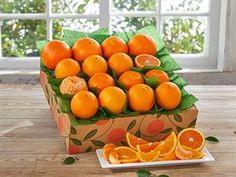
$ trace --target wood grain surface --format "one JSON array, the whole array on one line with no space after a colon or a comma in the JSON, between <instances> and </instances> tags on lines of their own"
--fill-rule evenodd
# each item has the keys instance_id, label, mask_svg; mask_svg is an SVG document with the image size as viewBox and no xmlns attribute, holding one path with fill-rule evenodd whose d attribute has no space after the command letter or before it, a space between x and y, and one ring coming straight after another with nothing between
<instances>
[{"instance_id":1,"label":"wood grain surface","mask_svg":"<svg viewBox=\"0 0 236 177\"><path fill-rule=\"evenodd\" d=\"M0 177L77 177L81 176L86 177L108 177L112 176L127 177L136 177L135 169L113 171L108 169L102 169L94 152L90 153L86 153L78 155L80 159L75 164L67 166L62 164L63 160L68 156L57 130L55 122L50 116L49 107L39 85L0 85ZM207 147L217 161L197 165L185 166L166 167L150 168L149 170L157 175L162 174L166 174L172 177L200 177L204 176L221 177L232 177L236 176L236 90L236 86L187 86L187 90L196 95L200 100L197 104L199 111L197 126L206 135L213 135L219 137L220 143L216 144L207 144Z\"/></svg>"}]
</instances>

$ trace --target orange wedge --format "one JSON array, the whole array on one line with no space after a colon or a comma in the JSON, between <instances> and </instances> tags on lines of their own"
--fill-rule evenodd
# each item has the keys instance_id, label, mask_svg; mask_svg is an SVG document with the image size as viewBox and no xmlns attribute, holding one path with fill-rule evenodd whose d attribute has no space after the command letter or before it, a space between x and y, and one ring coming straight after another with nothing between
<instances>
[{"instance_id":1,"label":"orange wedge","mask_svg":"<svg viewBox=\"0 0 236 177\"><path fill-rule=\"evenodd\" d=\"M135 57L135 65L137 68L141 68L145 66L160 66L161 63L159 59L154 56L147 54L141 54Z\"/></svg>"},{"instance_id":2,"label":"orange wedge","mask_svg":"<svg viewBox=\"0 0 236 177\"><path fill-rule=\"evenodd\" d=\"M112 143L107 143L109 144L105 144L103 147L103 151L104 150L108 148L113 148L113 150L116 146L116 145Z\"/></svg>"},{"instance_id":3,"label":"orange wedge","mask_svg":"<svg viewBox=\"0 0 236 177\"><path fill-rule=\"evenodd\" d=\"M173 131L165 140L160 142L160 143L155 149L155 150L160 151L160 157L162 158L166 156L175 150L175 149L177 145L177 138L175 133Z\"/></svg>"},{"instance_id":4,"label":"orange wedge","mask_svg":"<svg viewBox=\"0 0 236 177\"><path fill-rule=\"evenodd\" d=\"M119 156L118 153L113 151L109 156L109 157L108 161L112 164L119 164L122 162L119 160Z\"/></svg>"},{"instance_id":5,"label":"orange wedge","mask_svg":"<svg viewBox=\"0 0 236 177\"><path fill-rule=\"evenodd\" d=\"M193 159L199 159L203 158L205 154L201 151L196 150L189 147L183 146L182 147L183 149L187 151L191 151L193 154L192 160Z\"/></svg>"},{"instance_id":6,"label":"orange wedge","mask_svg":"<svg viewBox=\"0 0 236 177\"><path fill-rule=\"evenodd\" d=\"M128 132L126 134L126 140L129 146L130 147L134 149L136 149L136 146L139 145L143 144L147 144L149 143L141 138L137 137L134 135Z\"/></svg>"},{"instance_id":7,"label":"orange wedge","mask_svg":"<svg viewBox=\"0 0 236 177\"><path fill-rule=\"evenodd\" d=\"M153 161L157 160L160 154L160 152L155 150L151 150L151 151L146 153L144 152L137 152L137 156L140 161L142 162L146 162Z\"/></svg>"},{"instance_id":8,"label":"orange wedge","mask_svg":"<svg viewBox=\"0 0 236 177\"><path fill-rule=\"evenodd\" d=\"M122 146L115 148L114 151L115 152L118 154L118 158L121 163L126 163L137 162L138 160L137 156L136 151L131 148L125 146Z\"/></svg>"},{"instance_id":9,"label":"orange wedge","mask_svg":"<svg viewBox=\"0 0 236 177\"><path fill-rule=\"evenodd\" d=\"M191 148L199 151L200 150L204 147L205 143L205 139L203 135L200 131L193 128L188 128L183 130L179 133L178 137L178 141L180 146L184 146L189 147Z\"/></svg>"},{"instance_id":10,"label":"orange wedge","mask_svg":"<svg viewBox=\"0 0 236 177\"><path fill-rule=\"evenodd\" d=\"M187 160L192 159L193 155L194 154L190 151L188 151L184 149L180 146L177 146L175 150L175 153L176 157L177 157L182 160Z\"/></svg>"},{"instance_id":11,"label":"orange wedge","mask_svg":"<svg viewBox=\"0 0 236 177\"><path fill-rule=\"evenodd\" d=\"M164 157L158 159L159 161L163 161L174 160L178 160L178 159L175 154L175 151L173 151L171 152Z\"/></svg>"},{"instance_id":12,"label":"orange wedge","mask_svg":"<svg viewBox=\"0 0 236 177\"><path fill-rule=\"evenodd\" d=\"M105 145L104 144L103 151L103 158L106 160L108 160L109 156L113 151L116 146L114 144L110 143Z\"/></svg>"},{"instance_id":13,"label":"orange wedge","mask_svg":"<svg viewBox=\"0 0 236 177\"><path fill-rule=\"evenodd\" d=\"M150 142L152 143L142 144L138 144L136 147L137 151L142 152L148 152L155 149L159 144L159 142Z\"/></svg>"}]
</instances>

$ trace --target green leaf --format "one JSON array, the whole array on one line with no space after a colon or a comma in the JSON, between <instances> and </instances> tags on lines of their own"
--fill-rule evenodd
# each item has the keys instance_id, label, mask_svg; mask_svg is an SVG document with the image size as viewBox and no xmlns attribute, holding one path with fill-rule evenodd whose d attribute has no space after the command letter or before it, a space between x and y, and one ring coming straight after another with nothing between
<instances>
[{"instance_id":1,"label":"green leaf","mask_svg":"<svg viewBox=\"0 0 236 177\"><path fill-rule=\"evenodd\" d=\"M92 151L92 147L91 146L87 148L85 152L91 152Z\"/></svg>"},{"instance_id":2,"label":"green leaf","mask_svg":"<svg viewBox=\"0 0 236 177\"><path fill-rule=\"evenodd\" d=\"M150 171L145 169L139 169L136 171L136 175L139 177L150 177L152 175Z\"/></svg>"},{"instance_id":3,"label":"green leaf","mask_svg":"<svg viewBox=\"0 0 236 177\"><path fill-rule=\"evenodd\" d=\"M182 117L178 114L174 114L174 118L176 122L182 122Z\"/></svg>"},{"instance_id":4,"label":"green leaf","mask_svg":"<svg viewBox=\"0 0 236 177\"><path fill-rule=\"evenodd\" d=\"M106 144L105 143L101 141L97 140L91 140L91 141L95 146L102 147Z\"/></svg>"},{"instance_id":5,"label":"green leaf","mask_svg":"<svg viewBox=\"0 0 236 177\"><path fill-rule=\"evenodd\" d=\"M63 32L64 33L63 40L64 41L71 47L72 47L75 42L79 39L82 38L87 37L87 34L83 32L76 31L67 29L64 29Z\"/></svg>"},{"instance_id":6,"label":"green leaf","mask_svg":"<svg viewBox=\"0 0 236 177\"><path fill-rule=\"evenodd\" d=\"M76 129L72 126L71 125L71 129L70 133L73 134L77 134L77 133Z\"/></svg>"},{"instance_id":7,"label":"green leaf","mask_svg":"<svg viewBox=\"0 0 236 177\"><path fill-rule=\"evenodd\" d=\"M156 116L157 119L161 117L162 114L159 112L158 113L157 111Z\"/></svg>"},{"instance_id":8,"label":"green leaf","mask_svg":"<svg viewBox=\"0 0 236 177\"><path fill-rule=\"evenodd\" d=\"M130 39L130 37L134 34L131 32L118 32L113 35L115 35L121 38L122 38L127 44Z\"/></svg>"},{"instance_id":9,"label":"green leaf","mask_svg":"<svg viewBox=\"0 0 236 177\"><path fill-rule=\"evenodd\" d=\"M89 37L94 39L95 40L100 44L102 44L103 41L111 35L107 35L95 34L88 34Z\"/></svg>"},{"instance_id":10,"label":"green leaf","mask_svg":"<svg viewBox=\"0 0 236 177\"><path fill-rule=\"evenodd\" d=\"M74 163L75 163L76 159L73 157L67 157L63 162L64 165L70 165Z\"/></svg>"},{"instance_id":11,"label":"green leaf","mask_svg":"<svg viewBox=\"0 0 236 177\"><path fill-rule=\"evenodd\" d=\"M48 83L52 84L50 85L59 86L60 85L63 79L57 79L52 76L49 76L48 74L47 80L48 78Z\"/></svg>"},{"instance_id":12,"label":"green leaf","mask_svg":"<svg viewBox=\"0 0 236 177\"><path fill-rule=\"evenodd\" d=\"M182 88L187 85L187 83L184 79L179 76L177 77L173 80L171 81L174 83L180 88Z\"/></svg>"},{"instance_id":13,"label":"green leaf","mask_svg":"<svg viewBox=\"0 0 236 177\"><path fill-rule=\"evenodd\" d=\"M127 131L131 130L136 124L136 120L133 120L129 125L127 129Z\"/></svg>"},{"instance_id":14,"label":"green leaf","mask_svg":"<svg viewBox=\"0 0 236 177\"><path fill-rule=\"evenodd\" d=\"M194 119L188 126L188 128L193 127L196 125L196 119Z\"/></svg>"},{"instance_id":15,"label":"green leaf","mask_svg":"<svg viewBox=\"0 0 236 177\"><path fill-rule=\"evenodd\" d=\"M65 113L70 113L70 100L62 98L61 99L61 106L60 107L62 112Z\"/></svg>"},{"instance_id":16,"label":"green leaf","mask_svg":"<svg viewBox=\"0 0 236 177\"><path fill-rule=\"evenodd\" d=\"M97 129L95 129L91 131L84 137L84 141L85 140L92 138L97 132Z\"/></svg>"},{"instance_id":17,"label":"green leaf","mask_svg":"<svg viewBox=\"0 0 236 177\"><path fill-rule=\"evenodd\" d=\"M183 97L182 98L180 105L177 107L182 109L185 110L193 106L198 100L196 97L191 94L187 95Z\"/></svg>"},{"instance_id":18,"label":"green leaf","mask_svg":"<svg viewBox=\"0 0 236 177\"><path fill-rule=\"evenodd\" d=\"M213 136L207 136L209 137L205 137L205 139L208 143L209 142L219 143L219 142L218 138L217 138Z\"/></svg>"},{"instance_id":19,"label":"green leaf","mask_svg":"<svg viewBox=\"0 0 236 177\"><path fill-rule=\"evenodd\" d=\"M89 89L94 95L98 96L98 89L95 87L90 87Z\"/></svg>"},{"instance_id":20,"label":"green leaf","mask_svg":"<svg viewBox=\"0 0 236 177\"><path fill-rule=\"evenodd\" d=\"M169 55L166 55L159 57L160 62L161 60L161 67L163 67L166 72L172 72L170 71L180 70L181 68L181 66L173 59L175 58L173 58Z\"/></svg>"},{"instance_id":21,"label":"green leaf","mask_svg":"<svg viewBox=\"0 0 236 177\"><path fill-rule=\"evenodd\" d=\"M41 53L44 47L47 43L49 41L43 40L41 41L36 41L36 46L40 53Z\"/></svg>"},{"instance_id":22,"label":"green leaf","mask_svg":"<svg viewBox=\"0 0 236 177\"><path fill-rule=\"evenodd\" d=\"M179 134L183 129L184 128L177 126L176 126L176 130Z\"/></svg>"},{"instance_id":23,"label":"green leaf","mask_svg":"<svg viewBox=\"0 0 236 177\"><path fill-rule=\"evenodd\" d=\"M147 77L143 76L145 83L146 84L152 88L155 89L159 84L160 83L157 77L145 78Z\"/></svg>"},{"instance_id":24,"label":"green leaf","mask_svg":"<svg viewBox=\"0 0 236 177\"><path fill-rule=\"evenodd\" d=\"M76 145L81 146L82 144L80 140L73 138L71 138L71 141Z\"/></svg>"},{"instance_id":25,"label":"green leaf","mask_svg":"<svg viewBox=\"0 0 236 177\"><path fill-rule=\"evenodd\" d=\"M172 128L168 128L166 129L161 131L160 133L163 134L170 133L172 130Z\"/></svg>"}]
</instances>

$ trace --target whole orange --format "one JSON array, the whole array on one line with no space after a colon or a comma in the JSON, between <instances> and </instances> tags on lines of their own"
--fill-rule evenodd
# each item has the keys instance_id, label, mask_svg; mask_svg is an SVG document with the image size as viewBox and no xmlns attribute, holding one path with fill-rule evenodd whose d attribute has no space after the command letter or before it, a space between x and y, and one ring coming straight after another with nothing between
<instances>
[{"instance_id":1,"label":"whole orange","mask_svg":"<svg viewBox=\"0 0 236 177\"><path fill-rule=\"evenodd\" d=\"M111 36L107 38L103 41L102 45L103 55L108 58L114 54L117 53L121 52L126 53L128 53L128 47L124 40L117 36Z\"/></svg>"},{"instance_id":2,"label":"whole orange","mask_svg":"<svg viewBox=\"0 0 236 177\"><path fill-rule=\"evenodd\" d=\"M139 84L143 84L144 82L144 80L142 76L139 72L133 71L128 71L124 72L119 78L119 81L123 84L124 84L127 90L131 88L133 86Z\"/></svg>"},{"instance_id":3,"label":"whole orange","mask_svg":"<svg viewBox=\"0 0 236 177\"><path fill-rule=\"evenodd\" d=\"M156 54L157 48L156 44L152 37L148 35L140 33L135 35L130 39L128 43L129 51L130 54L133 55L147 54L154 55Z\"/></svg>"},{"instance_id":4,"label":"whole orange","mask_svg":"<svg viewBox=\"0 0 236 177\"><path fill-rule=\"evenodd\" d=\"M85 60L85 59L91 55L102 55L102 50L100 44L95 40L91 38L80 38L82 39L78 39L74 44L72 48L72 52L74 59L81 62Z\"/></svg>"},{"instance_id":5,"label":"whole orange","mask_svg":"<svg viewBox=\"0 0 236 177\"><path fill-rule=\"evenodd\" d=\"M126 54L121 52L122 53L118 53L114 54L109 58L108 63L109 67L115 71L116 75L119 75L126 71L131 70L129 69L133 66L133 62L129 55Z\"/></svg>"},{"instance_id":6,"label":"whole orange","mask_svg":"<svg viewBox=\"0 0 236 177\"><path fill-rule=\"evenodd\" d=\"M155 102L154 93L154 92L151 87L147 86L149 85L141 84L137 84L130 88L128 92L128 100L129 106L133 111L144 112L149 111L153 106Z\"/></svg>"},{"instance_id":7,"label":"whole orange","mask_svg":"<svg viewBox=\"0 0 236 177\"><path fill-rule=\"evenodd\" d=\"M96 88L98 90L98 94L99 93L105 88L109 86L114 86L115 84L114 79L109 75L105 73L96 73L89 79L88 84L90 88Z\"/></svg>"},{"instance_id":8,"label":"whole orange","mask_svg":"<svg viewBox=\"0 0 236 177\"><path fill-rule=\"evenodd\" d=\"M77 75L80 71L81 70L80 66L78 62L72 59L65 59L61 60L56 66L55 71L55 77L58 78L64 78L68 76L73 76Z\"/></svg>"},{"instance_id":9,"label":"whole orange","mask_svg":"<svg viewBox=\"0 0 236 177\"><path fill-rule=\"evenodd\" d=\"M145 76L148 78L155 77L159 80L159 83L167 82L169 81L169 77L168 77L167 73L164 72L164 71L156 69L152 69L154 70L148 70L150 71L146 72Z\"/></svg>"},{"instance_id":10,"label":"whole orange","mask_svg":"<svg viewBox=\"0 0 236 177\"><path fill-rule=\"evenodd\" d=\"M106 73L108 68L107 64L104 58L98 55L92 55L88 57L87 57L82 64L82 69L90 78L93 74L98 73Z\"/></svg>"},{"instance_id":11,"label":"whole orange","mask_svg":"<svg viewBox=\"0 0 236 177\"><path fill-rule=\"evenodd\" d=\"M97 113L98 107L98 101L96 97L92 92L86 91L81 91L77 93L72 97L71 104L71 110L74 115L79 118L84 119L88 119L92 117Z\"/></svg>"},{"instance_id":12,"label":"whole orange","mask_svg":"<svg viewBox=\"0 0 236 177\"><path fill-rule=\"evenodd\" d=\"M126 95L123 90L117 87L113 86L109 86L102 90L100 94L99 95L99 102L100 106L102 106L106 108L112 112L116 114L117 114L121 113L125 105L126 101Z\"/></svg>"},{"instance_id":13,"label":"whole orange","mask_svg":"<svg viewBox=\"0 0 236 177\"><path fill-rule=\"evenodd\" d=\"M156 99L157 104L161 107L167 110L175 109L180 103L181 101L181 92L179 88L176 84L169 82L164 82L157 87L155 91Z\"/></svg>"},{"instance_id":14,"label":"whole orange","mask_svg":"<svg viewBox=\"0 0 236 177\"><path fill-rule=\"evenodd\" d=\"M71 56L71 50L69 46L64 42L59 40L53 40L49 42L48 42L43 49L41 54L41 58L44 65L49 69L55 69L56 66L58 62L64 59L72 57Z\"/></svg>"}]
</instances>

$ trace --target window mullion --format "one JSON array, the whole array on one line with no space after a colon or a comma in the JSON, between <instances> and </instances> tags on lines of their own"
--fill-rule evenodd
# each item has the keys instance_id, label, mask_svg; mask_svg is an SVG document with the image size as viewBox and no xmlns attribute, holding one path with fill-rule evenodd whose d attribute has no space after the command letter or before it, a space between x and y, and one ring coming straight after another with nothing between
<instances>
[{"instance_id":1,"label":"window mullion","mask_svg":"<svg viewBox=\"0 0 236 177\"><path fill-rule=\"evenodd\" d=\"M46 0L46 15L47 29L47 40L52 40L53 36L52 38L52 24L51 13L52 5L51 0Z\"/></svg>"},{"instance_id":2,"label":"window mullion","mask_svg":"<svg viewBox=\"0 0 236 177\"><path fill-rule=\"evenodd\" d=\"M0 61L2 58L2 38L0 38ZM3 22L4 21L0 20L0 37L1 35L1 28L3 24Z\"/></svg>"},{"instance_id":3,"label":"window mullion","mask_svg":"<svg viewBox=\"0 0 236 177\"><path fill-rule=\"evenodd\" d=\"M161 18L162 20L161 11L161 6L162 0L159 0L158 3L158 14L156 22L157 20L157 28L159 33L161 34Z\"/></svg>"},{"instance_id":4,"label":"window mullion","mask_svg":"<svg viewBox=\"0 0 236 177\"><path fill-rule=\"evenodd\" d=\"M110 0L109 1L105 0L100 0L99 9L99 25L101 29L101 27L105 27L109 29L110 29Z\"/></svg>"}]
</instances>

